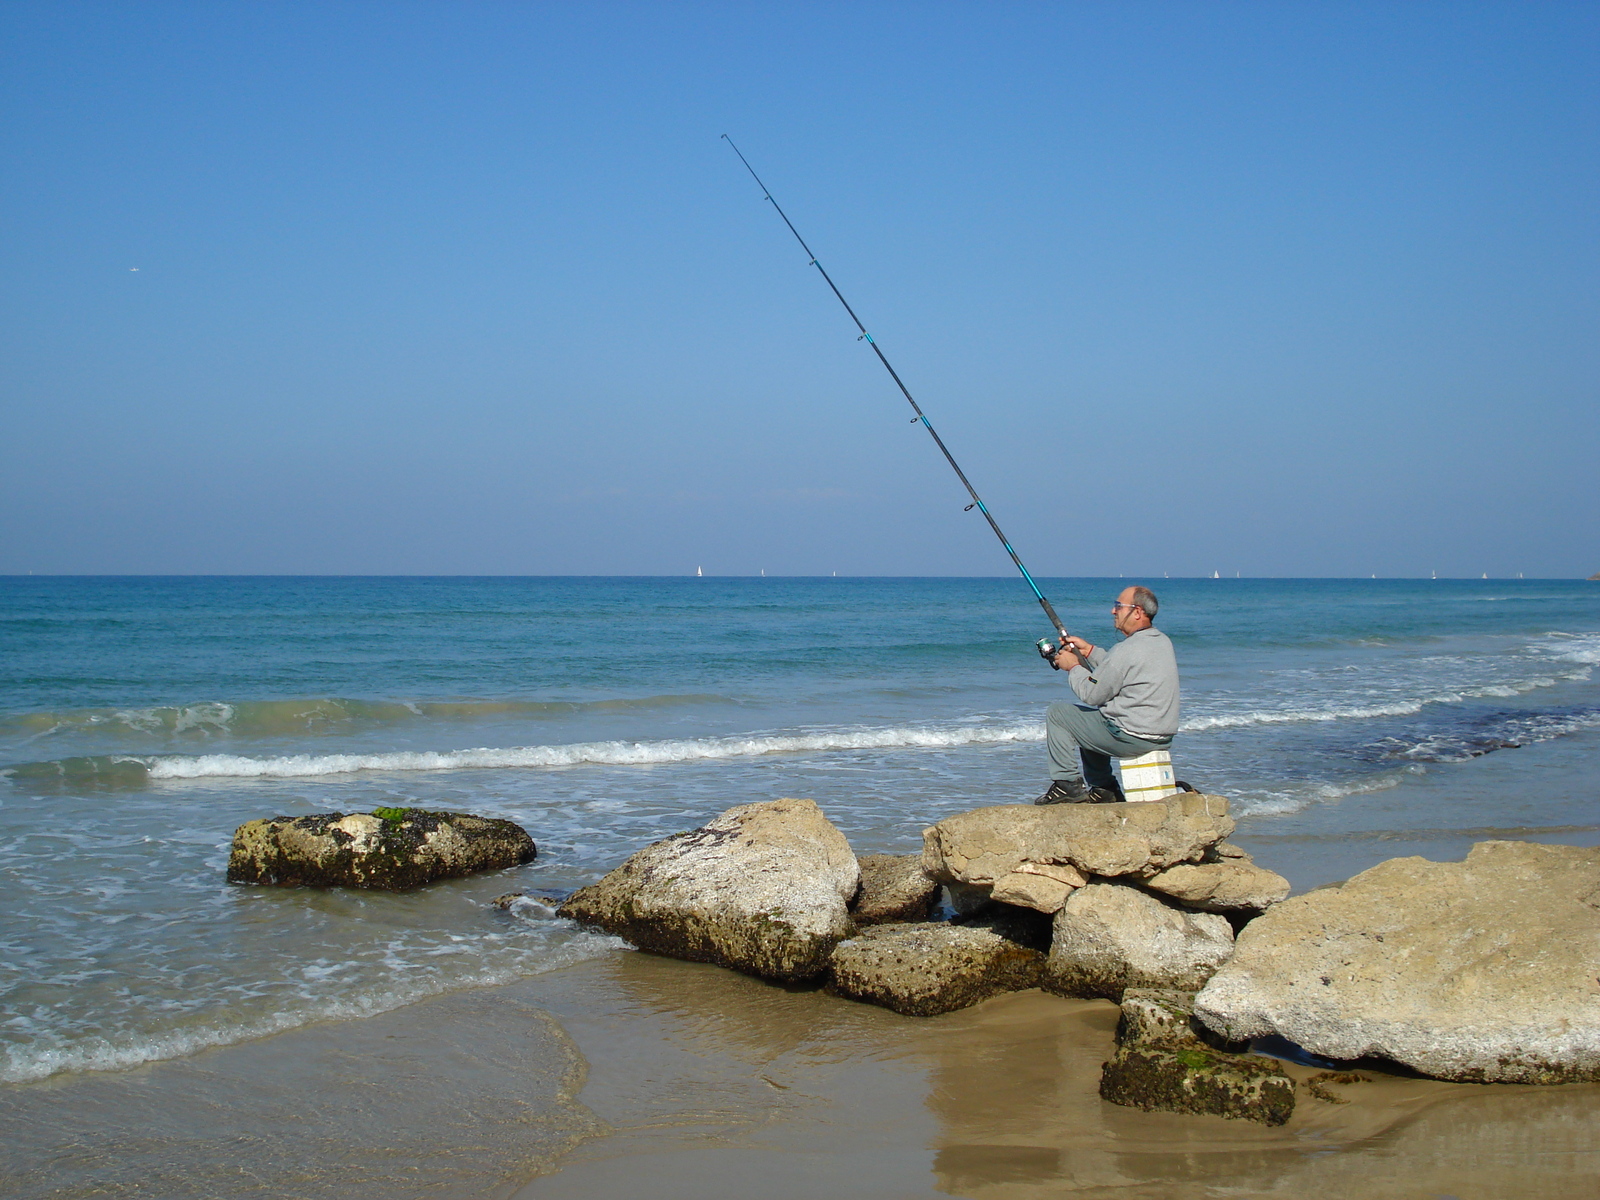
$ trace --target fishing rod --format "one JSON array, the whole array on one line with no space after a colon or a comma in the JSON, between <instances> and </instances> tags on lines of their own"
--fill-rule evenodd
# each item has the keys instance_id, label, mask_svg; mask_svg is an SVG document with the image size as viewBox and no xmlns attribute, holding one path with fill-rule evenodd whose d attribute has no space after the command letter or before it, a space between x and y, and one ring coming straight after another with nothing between
<instances>
[{"instance_id":1,"label":"fishing rod","mask_svg":"<svg viewBox=\"0 0 1600 1200\"><path fill-rule=\"evenodd\" d=\"M916 414L912 423L920 422L926 429L972 498L965 511L976 507L982 514L1032 591L1053 626L1064 641L1069 637L1064 625L973 486L901 378L848 302L750 164L726 133L721 138L727 141L807 255L811 265L815 267L860 331L857 341L866 340ZM1053 663L1053 651L1045 640L1037 643L1042 656Z\"/></svg>"}]
</instances>

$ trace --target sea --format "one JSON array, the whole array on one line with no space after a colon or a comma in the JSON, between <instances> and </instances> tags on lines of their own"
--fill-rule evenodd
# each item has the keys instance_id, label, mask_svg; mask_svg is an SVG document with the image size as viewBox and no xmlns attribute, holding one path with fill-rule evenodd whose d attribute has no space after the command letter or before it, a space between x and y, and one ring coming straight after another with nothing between
<instances>
[{"instance_id":1,"label":"sea","mask_svg":"<svg viewBox=\"0 0 1600 1200\"><path fill-rule=\"evenodd\" d=\"M1033 647L1051 629L1018 578L568 578L6 577L0 593L0 1085L116 1072L318 1024L358 1022L436 996L471 992L631 952L618 940L572 927L535 899L503 911L490 902L507 892L555 898L596 879L640 847L746 802L810 796L863 853L916 851L930 822L979 805L1026 802L1046 787L1043 709L1069 691ZM1403 853L1457 859L1474 840L1507 837L1596 845L1600 830L1600 583L1541 580L1070 579L1040 581L1073 632L1103 645L1114 640L1110 603L1128 582L1153 586L1182 668L1182 729L1173 748L1178 777L1231 801L1241 843L1304 890ZM465 811L518 821L539 845L533 864L401 894L228 885L224 878L232 834L243 821L276 815L368 811L379 805Z\"/></svg>"}]
</instances>

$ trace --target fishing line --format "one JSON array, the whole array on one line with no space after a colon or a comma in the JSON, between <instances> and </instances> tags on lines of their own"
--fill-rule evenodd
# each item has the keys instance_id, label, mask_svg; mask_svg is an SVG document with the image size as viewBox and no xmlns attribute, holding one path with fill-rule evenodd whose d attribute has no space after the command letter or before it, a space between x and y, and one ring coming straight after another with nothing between
<instances>
[{"instance_id":1,"label":"fishing line","mask_svg":"<svg viewBox=\"0 0 1600 1200\"><path fill-rule=\"evenodd\" d=\"M1034 594L1052 624L1064 640L1068 635L1062 622L973 486L882 350L765 185L728 135L723 133L722 138L728 142L807 255L810 265L816 267L825 281L860 331L858 341L865 340L872 349L916 414L913 424L920 420L972 498L967 510L976 507L982 514Z\"/></svg>"}]
</instances>

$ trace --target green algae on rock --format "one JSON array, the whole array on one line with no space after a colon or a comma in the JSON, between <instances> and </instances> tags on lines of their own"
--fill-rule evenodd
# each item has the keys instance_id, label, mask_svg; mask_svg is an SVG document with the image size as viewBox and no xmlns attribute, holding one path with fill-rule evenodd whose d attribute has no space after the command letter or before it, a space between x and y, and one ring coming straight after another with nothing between
<instances>
[{"instance_id":1,"label":"green algae on rock","mask_svg":"<svg viewBox=\"0 0 1600 1200\"><path fill-rule=\"evenodd\" d=\"M227 873L229 883L286 886L347 887L394 891L409 890L441 878L454 878L533 861L538 850L530 834L509 820L419 809L379 809L370 814L325 813L293 818L281 816L247 822L235 831Z\"/></svg>"},{"instance_id":2,"label":"green algae on rock","mask_svg":"<svg viewBox=\"0 0 1600 1200\"><path fill-rule=\"evenodd\" d=\"M1144 1109L1204 1114L1282 1125L1293 1114L1296 1099L1294 1082L1274 1061L1257 1056L1230 1052L1193 1019L1193 993L1131 988L1124 996L1116 1055L1103 1066L1099 1094L1111 1103Z\"/></svg>"}]
</instances>

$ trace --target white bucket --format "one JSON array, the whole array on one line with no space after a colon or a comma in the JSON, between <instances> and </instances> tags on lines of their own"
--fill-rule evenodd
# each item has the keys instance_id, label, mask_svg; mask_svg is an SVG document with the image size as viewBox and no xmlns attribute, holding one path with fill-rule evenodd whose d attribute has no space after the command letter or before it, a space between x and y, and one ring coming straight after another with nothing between
<instances>
[{"instance_id":1,"label":"white bucket","mask_svg":"<svg viewBox=\"0 0 1600 1200\"><path fill-rule=\"evenodd\" d=\"M1162 800L1178 792L1169 750L1161 749L1138 757L1119 759L1122 787L1127 801L1133 802Z\"/></svg>"}]
</instances>

